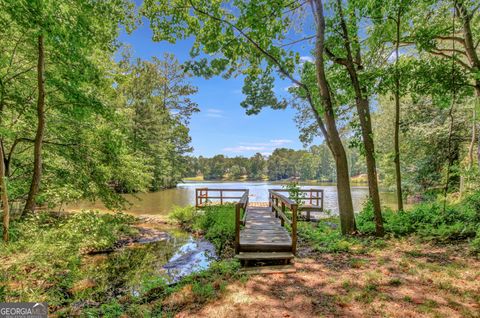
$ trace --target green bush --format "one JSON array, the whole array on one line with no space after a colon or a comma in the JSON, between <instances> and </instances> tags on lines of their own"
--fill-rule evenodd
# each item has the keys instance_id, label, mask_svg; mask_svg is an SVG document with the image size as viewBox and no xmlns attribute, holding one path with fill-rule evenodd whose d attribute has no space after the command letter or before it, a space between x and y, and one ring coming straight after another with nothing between
<instances>
[{"instance_id":1,"label":"green bush","mask_svg":"<svg viewBox=\"0 0 480 318\"><path fill-rule=\"evenodd\" d=\"M478 237L477 233L480 225L480 192L476 192L460 202L456 204L448 204L444 210L442 202L431 202L419 204L407 211L403 211L395 212L387 208L383 210L384 226L385 232L397 236L402 236L410 234L416 234L425 239L430 240L443 242ZM373 210L371 202L367 202L364 206L363 210L357 215L357 226L360 232L367 234L373 234L375 230Z\"/></svg>"},{"instance_id":2,"label":"green bush","mask_svg":"<svg viewBox=\"0 0 480 318\"><path fill-rule=\"evenodd\" d=\"M169 213L168 217L172 220L179 224L182 228L187 229L191 229L195 222L198 216L197 209L193 206L188 206L184 207L174 206L172 212Z\"/></svg>"},{"instance_id":3,"label":"green bush","mask_svg":"<svg viewBox=\"0 0 480 318\"><path fill-rule=\"evenodd\" d=\"M205 233L205 238L214 244L220 254L226 245L234 243L235 237L235 206L232 204L226 204L224 205L208 206L202 209L202 211L197 220L196 227Z\"/></svg>"},{"instance_id":4,"label":"green bush","mask_svg":"<svg viewBox=\"0 0 480 318\"><path fill-rule=\"evenodd\" d=\"M334 229L327 225L325 222L322 221L316 224L301 222L298 223L298 234L300 238L307 241L314 246L315 250L321 252L347 252L351 250L353 246L358 243L355 238L343 236L338 228Z\"/></svg>"}]
</instances>

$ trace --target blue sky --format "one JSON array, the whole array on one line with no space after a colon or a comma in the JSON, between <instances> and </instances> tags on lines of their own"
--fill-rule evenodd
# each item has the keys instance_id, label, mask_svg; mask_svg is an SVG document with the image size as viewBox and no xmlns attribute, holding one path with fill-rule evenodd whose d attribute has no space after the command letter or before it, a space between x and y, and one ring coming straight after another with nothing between
<instances>
[{"instance_id":1,"label":"blue sky","mask_svg":"<svg viewBox=\"0 0 480 318\"><path fill-rule=\"evenodd\" d=\"M247 116L244 109L240 106L243 96L241 92L244 81L240 78L233 78L226 80L220 77L208 79L193 77L190 82L198 88L198 93L191 98L198 104L201 111L193 115L190 125L190 132L194 149L193 155L210 157L220 153L228 156L250 156L258 152L268 155L277 147L284 147L296 149L304 148L298 138L299 133L294 121L295 110L288 108L284 110L273 110L265 108L260 114ZM155 56L162 57L165 52L173 53L181 63L188 60L191 44L189 40L179 41L175 44L164 42L152 42L152 33L146 20L131 34L121 33L119 41L131 45L133 56L148 60ZM291 83L279 81L275 88L277 95L287 94L285 90Z\"/></svg>"}]
</instances>

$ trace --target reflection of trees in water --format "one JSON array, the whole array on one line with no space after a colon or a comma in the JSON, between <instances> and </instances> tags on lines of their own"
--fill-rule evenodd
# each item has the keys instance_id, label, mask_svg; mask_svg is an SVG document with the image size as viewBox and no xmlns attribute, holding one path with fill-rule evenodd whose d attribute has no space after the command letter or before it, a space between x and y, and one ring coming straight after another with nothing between
<instances>
[{"instance_id":1,"label":"reflection of trees in water","mask_svg":"<svg viewBox=\"0 0 480 318\"><path fill-rule=\"evenodd\" d=\"M148 279L152 279L160 277L165 274L162 268L174 254L179 247L186 242L186 238L171 236L169 240L145 244L139 244L121 249L99 260L87 263L85 266L89 278L95 281L97 287L91 291L91 294L84 295L93 301L106 302L109 298L128 293L131 290L136 290Z\"/></svg>"}]
</instances>

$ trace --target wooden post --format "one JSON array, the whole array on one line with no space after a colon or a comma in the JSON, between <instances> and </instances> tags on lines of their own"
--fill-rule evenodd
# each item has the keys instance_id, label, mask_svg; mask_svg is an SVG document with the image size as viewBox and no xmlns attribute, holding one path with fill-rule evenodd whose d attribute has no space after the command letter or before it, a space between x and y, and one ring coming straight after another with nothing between
<instances>
[{"instance_id":1,"label":"wooden post","mask_svg":"<svg viewBox=\"0 0 480 318\"><path fill-rule=\"evenodd\" d=\"M324 192L325 191L321 190L321 208L323 212L324 209Z\"/></svg>"},{"instance_id":2,"label":"wooden post","mask_svg":"<svg viewBox=\"0 0 480 318\"><path fill-rule=\"evenodd\" d=\"M292 215L292 252L295 256L296 255L297 235L297 211L298 207L297 204L293 204L291 205Z\"/></svg>"},{"instance_id":3,"label":"wooden post","mask_svg":"<svg viewBox=\"0 0 480 318\"><path fill-rule=\"evenodd\" d=\"M240 208L241 204L239 203L238 202L235 206L235 253L238 254L239 254L240 244Z\"/></svg>"},{"instance_id":4,"label":"wooden post","mask_svg":"<svg viewBox=\"0 0 480 318\"><path fill-rule=\"evenodd\" d=\"M278 199L279 198L275 197L275 202L274 204L277 208L278 206ZM275 217L278 218L278 212L275 208Z\"/></svg>"},{"instance_id":5,"label":"wooden post","mask_svg":"<svg viewBox=\"0 0 480 318\"><path fill-rule=\"evenodd\" d=\"M281 206L282 212L285 216L286 214L286 210L285 203L282 200ZM281 225L283 228L284 224L284 220L282 216L281 221Z\"/></svg>"}]
</instances>

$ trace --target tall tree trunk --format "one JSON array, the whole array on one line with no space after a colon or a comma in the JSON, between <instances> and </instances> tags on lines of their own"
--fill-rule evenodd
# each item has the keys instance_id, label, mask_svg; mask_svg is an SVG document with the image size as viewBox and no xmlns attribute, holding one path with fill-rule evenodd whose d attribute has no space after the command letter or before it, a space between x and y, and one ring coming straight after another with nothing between
<instances>
[{"instance_id":1,"label":"tall tree trunk","mask_svg":"<svg viewBox=\"0 0 480 318\"><path fill-rule=\"evenodd\" d=\"M45 81L44 72L45 67L44 36L39 34L38 39L38 53L37 76L38 95L37 104L37 128L34 146L34 169L30 188L24 210L24 212L33 212L35 208L35 203L36 197L39 191L42 173L42 146L45 129Z\"/></svg>"},{"instance_id":2,"label":"tall tree trunk","mask_svg":"<svg viewBox=\"0 0 480 318\"><path fill-rule=\"evenodd\" d=\"M355 101L359 118L365 152L369 190L369 195L373 205L376 229L376 236L384 236L383 220L381 211L376 164L371 118L368 99L363 96L362 88L359 81L356 67L361 68L361 59L360 46L357 40L356 50L355 54L352 54L351 40L343 12L341 0L337 0L337 7L339 15L341 28L343 33L344 45L347 55L345 60L337 63L344 65L348 71L353 88L355 92ZM355 34L354 39L359 38Z\"/></svg>"},{"instance_id":3,"label":"tall tree trunk","mask_svg":"<svg viewBox=\"0 0 480 318\"><path fill-rule=\"evenodd\" d=\"M472 152L471 157L472 155L471 161L472 167L473 165L473 151L475 140L475 135L477 138L477 160L478 170L480 173L480 123L475 122L477 121L477 120L475 115L478 115L478 111L480 108L480 81L477 80L475 88L476 93L476 97L474 107L474 112L472 130L471 150Z\"/></svg>"},{"instance_id":4,"label":"tall tree trunk","mask_svg":"<svg viewBox=\"0 0 480 318\"><path fill-rule=\"evenodd\" d=\"M351 193L347 156L337 129L335 120L335 116L331 94L325 72L324 59L325 25L325 21L323 11L323 5L321 0L314 0L315 5L311 2L317 26L316 35L315 60L317 73L317 81L324 108L325 108L323 115L325 120L325 127L322 120L320 127L326 140L328 146L332 152L335 160L337 176L337 183L338 201L342 233L350 234L356 231L355 221ZM314 108L314 112L318 118L318 113Z\"/></svg>"},{"instance_id":5,"label":"tall tree trunk","mask_svg":"<svg viewBox=\"0 0 480 318\"><path fill-rule=\"evenodd\" d=\"M4 160L3 141L0 141L0 183L1 201L3 209L3 241L8 243L9 237L9 222L10 218L9 203L7 188L7 186Z\"/></svg>"},{"instance_id":6,"label":"tall tree trunk","mask_svg":"<svg viewBox=\"0 0 480 318\"><path fill-rule=\"evenodd\" d=\"M476 47L471 28L471 19L475 12L470 13L464 5L463 2L455 2L456 9L459 16L462 22L463 44L467 58L472 68L472 73L480 72L480 59L476 49ZM477 105L480 101L480 80L476 79L475 81L476 103L475 108ZM478 161L478 166L480 171L480 134L479 132L478 141L477 151ZM474 127L472 131L472 140L476 139L475 138L475 127L476 123L474 122ZM480 123L479 128L480 130ZM473 159L472 162L473 165Z\"/></svg>"},{"instance_id":7,"label":"tall tree trunk","mask_svg":"<svg viewBox=\"0 0 480 318\"><path fill-rule=\"evenodd\" d=\"M472 117L472 130L471 139L468 152L468 170L471 170L473 167L474 157L473 153L476 140L476 108L475 110L476 105L474 105L474 107Z\"/></svg>"},{"instance_id":8,"label":"tall tree trunk","mask_svg":"<svg viewBox=\"0 0 480 318\"><path fill-rule=\"evenodd\" d=\"M395 116L394 139L394 149L395 155L394 159L396 176L396 182L397 204L398 210L401 211L403 210L403 201L402 188L401 177L400 154L399 127L400 123L400 75L398 67L399 57L400 34L401 20L401 7L398 8L396 23L396 41L395 50L396 54L395 67Z\"/></svg>"},{"instance_id":9,"label":"tall tree trunk","mask_svg":"<svg viewBox=\"0 0 480 318\"><path fill-rule=\"evenodd\" d=\"M361 128L366 160L368 180L369 190L369 195L373 205L376 230L376 236L383 236L384 234L383 220L381 211L381 207L379 194L378 179L376 168L375 149L374 150L373 133L371 123L371 119L369 107L369 103L367 99L357 97L356 99L357 111L359 115L360 123Z\"/></svg>"}]
</instances>

